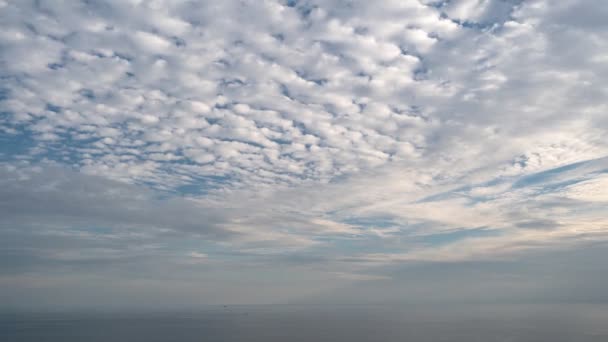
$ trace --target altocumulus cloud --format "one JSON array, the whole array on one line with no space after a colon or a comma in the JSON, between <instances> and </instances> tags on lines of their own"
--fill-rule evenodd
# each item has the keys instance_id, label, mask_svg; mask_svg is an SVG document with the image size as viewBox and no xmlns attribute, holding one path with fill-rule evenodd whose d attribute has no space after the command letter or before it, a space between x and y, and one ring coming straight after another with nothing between
<instances>
[{"instance_id":1,"label":"altocumulus cloud","mask_svg":"<svg viewBox=\"0 0 608 342\"><path fill-rule=\"evenodd\" d=\"M263 1L23 1L0 1L0 187L0 285L18 307L28 296L45 305L60 297L67 304L103 302L104 295L144 305L168 287L187 295L167 299L167 303L218 302L276 302L310 298L361 282L371 289L407 282L394 267L517 261L528 271L532 256L604 245L608 220L608 122L607 109L608 51L605 20L608 4L600 0L549 0ZM103 293L97 299L70 297L71 289L86 287ZM118 284L101 288L100 279ZM248 279L248 287L234 280ZM36 297L22 287L35 289Z\"/></svg>"}]
</instances>

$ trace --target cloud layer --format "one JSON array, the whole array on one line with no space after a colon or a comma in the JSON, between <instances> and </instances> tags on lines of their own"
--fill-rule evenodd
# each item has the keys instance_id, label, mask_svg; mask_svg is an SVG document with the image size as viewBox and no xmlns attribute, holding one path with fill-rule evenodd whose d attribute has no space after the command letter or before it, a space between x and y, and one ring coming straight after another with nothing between
<instances>
[{"instance_id":1,"label":"cloud layer","mask_svg":"<svg viewBox=\"0 0 608 342\"><path fill-rule=\"evenodd\" d=\"M323 279L327 291L351 282L383 282L393 278L387 268L420 262L454 263L516 259L526 264L530 253L578 248L606 241L608 190L608 117L606 113L608 62L604 19L608 6L602 1L495 0L407 1L212 1L124 1L0 1L0 161L0 249L5 256L0 275L0 286L12 288L29 277L47 278L49 270L65 268L77 279L83 263L91 263L115 276L124 272L123 262L141 266L140 282L168 266L183 270L170 279L153 279L148 286L186 279L193 268L218 273L205 298L233 298L236 292L244 302L271 298L239 287L218 295L237 271L247 267L269 275L245 274L250 281L275 284L282 300L311 296L307 283ZM293 283L280 278L281 270L293 275Z\"/></svg>"}]
</instances>

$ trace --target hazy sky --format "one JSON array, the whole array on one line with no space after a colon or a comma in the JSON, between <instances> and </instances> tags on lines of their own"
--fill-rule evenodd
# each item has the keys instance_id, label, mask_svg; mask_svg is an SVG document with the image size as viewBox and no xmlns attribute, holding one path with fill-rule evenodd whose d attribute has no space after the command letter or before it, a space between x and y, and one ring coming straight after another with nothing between
<instances>
[{"instance_id":1,"label":"hazy sky","mask_svg":"<svg viewBox=\"0 0 608 342\"><path fill-rule=\"evenodd\" d=\"M0 12L0 301L14 308L65 307L159 307L233 303L468 301L531 301L608 300L608 247L608 42L608 2L604 0L235 0L209 1L163 0L57 1L2 0Z\"/></svg>"}]
</instances>

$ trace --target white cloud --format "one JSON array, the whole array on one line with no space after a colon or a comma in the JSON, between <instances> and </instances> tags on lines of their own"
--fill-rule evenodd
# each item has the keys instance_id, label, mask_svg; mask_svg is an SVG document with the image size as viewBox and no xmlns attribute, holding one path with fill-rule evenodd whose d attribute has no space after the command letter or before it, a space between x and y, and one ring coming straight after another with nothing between
<instances>
[{"instance_id":1,"label":"white cloud","mask_svg":"<svg viewBox=\"0 0 608 342\"><path fill-rule=\"evenodd\" d=\"M168 241L163 228L185 239L203 239L227 253L249 253L258 257L310 253L326 263L313 270L353 279L380 279L358 264L467 260L502 257L540 247L550 248L603 239L606 158L608 154L606 104L608 69L603 17L608 8L603 1L498 1L476 0L430 1L308 1L225 1L206 4L165 1L51 2L27 1L2 2L0 47L3 84L0 88L0 135L1 157L10 179L4 194L17 209L5 208L11 223L60 230L59 226L102 225L144 233L148 225L155 241ZM115 253L134 258L154 252L179 261L205 248L172 242L178 253L159 249L121 253L123 245L90 246L94 259ZM71 262L85 256L82 250L50 254ZM71 168L80 190L65 180ZM25 214L32 203L40 209L34 216ZM63 207L63 216L41 209ZM158 201L156 190L170 199ZM104 192L101 182L117 193ZM92 200L88 185L98 192Z\"/></svg>"}]
</instances>

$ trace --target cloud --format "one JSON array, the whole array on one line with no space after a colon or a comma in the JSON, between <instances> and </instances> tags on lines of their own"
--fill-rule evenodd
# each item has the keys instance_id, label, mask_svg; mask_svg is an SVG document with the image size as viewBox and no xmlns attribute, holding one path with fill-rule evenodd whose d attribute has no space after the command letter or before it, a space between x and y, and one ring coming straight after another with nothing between
<instances>
[{"instance_id":1,"label":"cloud","mask_svg":"<svg viewBox=\"0 0 608 342\"><path fill-rule=\"evenodd\" d=\"M6 5L5 12L11 18L3 55L11 78L6 124L32 132L38 148L30 153L43 154L62 145L72 164L86 172L168 188L191 184L204 187L218 174L231 186L298 184L305 180L323 181L398 161L425 159L436 153L471 160L487 153L477 142L480 138L501 157L531 154L557 166L550 152L525 151L524 146L541 148L560 139L561 151L591 158L607 151L594 124L600 115L588 114L585 120L571 120L569 109L588 112L603 98L597 91L581 89L598 83L598 67L572 55L566 65L552 57L563 44L555 42L547 25L565 25L542 13L540 4L482 1L453 1L440 8L410 1L399 4L387 3L377 8L361 2L346 7L333 3L232 3L192 8L190 3L151 4L110 2L103 5L85 3L57 6L27 2ZM452 20L479 21L482 17L497 25L493 28L464 27ZM42 62L28 61L21 51L40 51ZM579 128L569 138L557 125L563 124ZM257 13L269 22L241 17L240 13ZM597 98L578 103L572 91ZM522 125L521 114L544 123ZM543 20L536 30L525 23ZM34 13L38 21L31 21L24 13ZM590 37L576 42L592 45ZM560 84L547 94L548 84ZM18 69L21 62L28 64L27 70ZM498 113L486 114L492 109L501 108ZM78 143L65 145L68 138ZM509 138L513 144L499 144Z\"/></svg>"},{"instance_id":2,"label":"cloud","mask_svg":"<svg viewBox=\"0 0 608 342\"><path fill-rule=\"evenodd\" d=\"M226 1L210 4L167 1L45 2L29 1L1 2L0 64L3 83L0 87L0 223L9 261L1 266L12 272L88 264L112 268L122 261L142 265L149 272L162 265L178 265L183 278L188 268L215 269L225 281L241 263L274 270L288 265L299 272L337 287L343 281L385 279L378 269L409 263L454 263L515 258L525 261L529 252L576 248L604 240L608 144L606 110L607 49L602 39L604 2L568 0L556 5L544 0L522 1L453 0L449 1ZM284 298L308 291L296 285Z\"/></svg>"},{"instance_id":3,"label":"cloud","mask_svg":"<svg viewBox=\"0 0 608 342\"><path fill-rule=\"evenodd\" d=\"M126 184L99 177L85 175L53 166L38 171L26 168L2 172L2 190L0 194L2 198L2 220L6 225L33 226L43 225L48 226L106 226L117 227L144 226L149 231L167 229L187 231L203 235L210 234L224 235L228 233L217 226L222 221L220 213L207 212L184 199L160 200L146 190Z\"/></svg>"}]
</instances>

